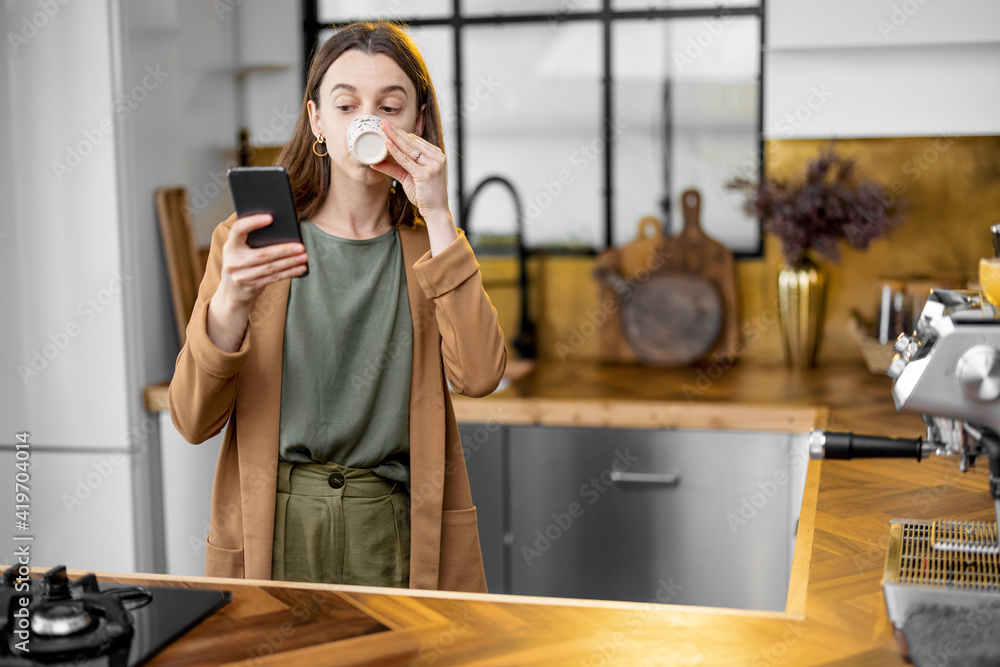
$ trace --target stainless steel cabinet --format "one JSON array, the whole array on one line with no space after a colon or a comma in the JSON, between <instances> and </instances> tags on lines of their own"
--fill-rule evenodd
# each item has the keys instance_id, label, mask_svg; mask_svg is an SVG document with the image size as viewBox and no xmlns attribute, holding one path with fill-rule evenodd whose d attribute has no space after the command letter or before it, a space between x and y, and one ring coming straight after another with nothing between
<instances>
[{"instance_id":1,"label":"stainless steel cabinet","mask_svg":"<svg viewBox=\"0 0 1000 667\"><path fill-rule=\"evenodd\" d=\"M480 508L480 530L485 554L501 553L503 576L498 587L495 574L490 590L530 595L657 602L754 609L784 610L807 459L804 434L721 431L612 429L512 426L478 450L469 458L474 498L477 504L500 499L501 510Z\"/></svg>"}]
</instances>

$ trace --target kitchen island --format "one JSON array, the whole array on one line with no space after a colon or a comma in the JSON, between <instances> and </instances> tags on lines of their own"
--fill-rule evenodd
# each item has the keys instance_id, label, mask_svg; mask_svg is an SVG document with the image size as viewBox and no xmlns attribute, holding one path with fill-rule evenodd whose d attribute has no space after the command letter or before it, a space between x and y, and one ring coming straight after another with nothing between
<instances>
[{"instance_id":1,"label":"kitchen island","mask_svg":"<svg viewBox=\"0 0 1000 667\"><path fill-rule=\"evenodd\" d=\"M231 589L234 601L159 655L150 665L245 662L252 664L621 665L903 665L884 606L880 583L890 518L993 520L985 465L960 474L955 459L933 458L926 460L813 461L809 465L786 611L764 612L688 606L409 591L394 594L381 589L142 575L104 575L118 581ZM641 427L742 428L805 430L814 427L913 437L924 434L919 415L895 413L888 378L869 374L862 366L829 367L796 374L779 367L731 366L672 370L581 364L542 364L506 389L482 400L454 397L459 421ZM155 389L147 395L147 407L156 407Z\"/></svg>"}]
</instances>

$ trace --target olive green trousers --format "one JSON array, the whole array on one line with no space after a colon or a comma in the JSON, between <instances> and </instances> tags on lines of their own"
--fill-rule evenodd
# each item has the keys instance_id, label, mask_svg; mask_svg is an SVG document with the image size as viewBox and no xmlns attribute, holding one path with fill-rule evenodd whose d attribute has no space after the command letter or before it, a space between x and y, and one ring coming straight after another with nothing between
<instances>
[{"instance_id":1,"label":"olive green trousers","mask_svg":"<svg viewBox=\"0 0 1000 667\"><path fill-rule=\"evenodd\" d=\"M379 477L370 470L349 468L335 464L312 464L279 462L272 560L272 580L396 587L409 587L410 516L408 495L403 484Z\"/></svg>"}]
</instances>

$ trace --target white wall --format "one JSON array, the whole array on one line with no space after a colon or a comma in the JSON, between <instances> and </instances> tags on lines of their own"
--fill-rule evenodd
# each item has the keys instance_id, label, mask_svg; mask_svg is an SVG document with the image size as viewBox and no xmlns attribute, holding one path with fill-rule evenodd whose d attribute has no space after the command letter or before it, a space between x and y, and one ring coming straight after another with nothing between
<instances>
[{"instance_id":1,"label":"white wall","mask_svg":"<svg viewBox=\"0 0 1000 667\"><path fill-rule=\"evenodd\" d=\"M136 288L136 279L122 263L115 100L113 2L68 3L21 2L0 5L3 33L0 127L0 174L3 178L2 261L2 327L0 331L0 457L4 462L3 497L11 498L14 433L23 429L30 433L30 532L35 536L33 564L50 566L62 561L74 567L128 570L135 567L132 457L128 454L129 392L127 379L126 300ZM11 521L0 530L4 545L10 546Z\"/></svg>"},{"instance_id":2,"label":"white wall","mask_svg":"<svg viewBox=\"0 0 1000 667\"><path fill-rule=\"evenodd\" d=\"M21 350L21 329L10 316L14 314L20 288L20 267L14 230L15 218L11 209L15 201L15 169L12 151L13 142L12 103L10 78L13 62L6 56L0 59L0 207L0 308L0 349ZM10 381L5 377L0 383L0 412L21 410L24 398L18 382ZM0 11L0 27L5 35L13 25L6 12ZM5 376L11 372L10 365L13 358L9 356L1 356ZM12 436L0 437L0 443L6 443Z\"/></svg>"},{"instance_id":3,"label":"white wall","mask_svg":"<svg viewBox=\"0 0 1000 667\"><path fill-rule=\"evenodd\" d=\"M8 442L16 428L28 428L36 445L124 447L120 439L127 427L122 293L133 284L122 268L117 197L109 2L57 4L51 18L34 3L6 3L4 13L9 30L29 36L16 48L5 38L2 61L10 76L4 96L9 98L11 131L12 191L6 200L4 249L20 275L16 293L3 286L5 326L0 331L0 368L4 368L3 385L11 399L0 412L0 442ZM25 18L33 22L30 29L23 27Z\"/></svg>"},{"instance_id":4,"label":"white wall","mask_svg":"<svg viewBox=\"0 0 1000 667\"><path fill-rule=\"evenodd\" d=\"M845 0L834 3L824 0L769 0L767 7L767 52L765 58L765 137L776 139L842 137L985 135L1000 133L1000 23L1000 3L993 0Z\"/></svg>"},{"instance_id":5,"label":"white wall","mask_svg":"<svg viewBox=\"0 0 1000 667\"><path fill-rule=\"evenodd\" d=\"M238 62L243 79L241 120L250 132L250 143L256 146L282 145L290 138L302 98L302 33L301 2L274 2L270 0L248 0L238 6Z\"/></svg>"}]
</instances>

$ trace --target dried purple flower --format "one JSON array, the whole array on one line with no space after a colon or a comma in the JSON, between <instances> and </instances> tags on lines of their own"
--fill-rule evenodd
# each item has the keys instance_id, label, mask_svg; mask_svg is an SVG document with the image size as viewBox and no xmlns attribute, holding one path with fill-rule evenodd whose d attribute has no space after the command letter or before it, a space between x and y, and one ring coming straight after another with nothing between
<instances>
[{"instance_id":1,"label":"dried purple flower","mask_svg":"<svg viewBox=\"0 0 1000 667\"><path fill-rule=\"evenodd\" d=\"M873 241L901 222L898 212L901 205L879 186L869 181L859 181L854 178L855 159L838 156L831 146L823 151L808 164L803 183L793 184L786 181L764 178L759 185L741 177L734 178L725 184L726 189L743 191L746 195L742 210L750 216L762 219L765 231L777 235L781 240L786 261L790 264L801 262L811 250L833 262L839 261L838 241L843 238L853 247L864 250Z\"/></svg>"}]
</instances>

